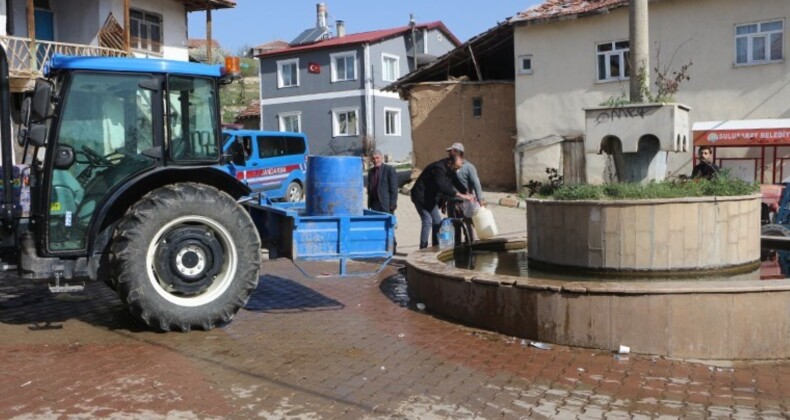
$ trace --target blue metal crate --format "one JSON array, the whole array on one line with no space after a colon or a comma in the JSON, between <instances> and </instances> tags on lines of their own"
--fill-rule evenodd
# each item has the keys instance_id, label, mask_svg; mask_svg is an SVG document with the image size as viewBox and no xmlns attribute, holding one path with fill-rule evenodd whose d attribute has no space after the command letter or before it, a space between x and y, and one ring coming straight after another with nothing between
<instances>
[{"instance_id":1,"label":"blue metal crate","mask_svg":"<svg viewBox=\"0 0 790 420\"><path fill-rule=\"evenodd\" d=\"M270 258L286 257L294 261L314 261L339 260L339 275L347 275L346 265L349 259L384 259L377 272L384 267L393 256L395 217L389 214L365 209L363 215L353 216L348 215L334 216L306 216L304 203L265 203L246 202L246 206L260 235L263 247L269 250Z\"/></svg>"}]
</instances>

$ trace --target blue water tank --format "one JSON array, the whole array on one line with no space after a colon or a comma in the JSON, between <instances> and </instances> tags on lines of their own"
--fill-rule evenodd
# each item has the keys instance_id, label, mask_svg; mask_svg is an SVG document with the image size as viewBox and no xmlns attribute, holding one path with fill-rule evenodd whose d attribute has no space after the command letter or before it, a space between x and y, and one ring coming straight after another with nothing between
<instances>
[{"instance_id":1,"label":"blue water tank","mask_svg":"<svg viewBox=\"0 0 790 420\"><path fill-rule=\"evenodd\" d=\"M308 156L305 192L306 200L306 215L311 216L334 215L340 216L347 215L363 215L363 195L364 191L363 178L363 165L361 157L339 156Z\"/></svg>"}]
</instances>

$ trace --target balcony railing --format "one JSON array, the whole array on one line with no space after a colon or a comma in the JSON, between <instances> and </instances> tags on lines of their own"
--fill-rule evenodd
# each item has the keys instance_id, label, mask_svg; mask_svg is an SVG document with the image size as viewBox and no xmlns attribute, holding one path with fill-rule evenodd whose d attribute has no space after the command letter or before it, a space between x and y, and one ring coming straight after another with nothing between
<instances>
[{"instance_id":1,"label":"balcony railing","mask_svg":"<svg viewBox=\"0 0 790 420\"><path fill-rule=\"evenodd\" d=\"M0 36L0 42L6 50L9 61L9 71L11 77L35 77L41 74L45 64L49 61L54 54L82 56L128 57L127 51L96 46L49 41L35 40L35 48L31 43L31 39L11 36Z\"/></svg>"}]
</instances>

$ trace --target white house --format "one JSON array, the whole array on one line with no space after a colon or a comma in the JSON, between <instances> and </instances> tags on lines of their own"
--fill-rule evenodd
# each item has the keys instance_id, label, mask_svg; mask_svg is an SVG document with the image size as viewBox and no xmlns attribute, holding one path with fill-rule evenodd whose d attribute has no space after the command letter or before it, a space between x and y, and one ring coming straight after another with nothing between
<instances>
[{"instance_id":1,"label":"white house","mask_svg":"<svg viewBox=\"0 0 790 420\"><path fill-rule=\"evenodd\" d=\"M188 43L187 16L188 12L235 7L235 0L73 0L66 1L46 0L0 0L0 41L9 56L12 91L18 92L30 88L30 80L40 75L43 65L55 53L74 55L97 56L124 56L153 57L188 61Z\"/></svg>"},{"instance_id":2,"label":"white house","mask_svg":"<svg viewBox=\"0 0 790 420\"><path fill-rule=\"evenodd\" d=\"M630 70L627 65L629 50L628 0L549 0L513 17L516 66L516 114L519 146L516 157L518 183L523 186L531 179L544 179L546 167L562 168L564 156L562 142L546 141L552 139L578 139L585 131L584 109L597 107L611 99L627 98ZM655 67L668 68L670 74L690 62L689 81L683 81L673 100L691 107L690 122L790 118L790 65L787 59L789 3L785 0L742 1L738 0L654 0L649 3L650 77L653 82L656 78ZM765 173L774 173L774 166L790 162L790 146L758 149L739 148L723 149L715 155L718 164L731 168L743 178L766 181ZM587 182L600 182L604 180L606 157L587 153L584 164ZM693 157L692 150L682 153L670 153L668 160L669 175L690 174ZM790 164L786 173L790 178Z\"/></svg>"}]
</instances>

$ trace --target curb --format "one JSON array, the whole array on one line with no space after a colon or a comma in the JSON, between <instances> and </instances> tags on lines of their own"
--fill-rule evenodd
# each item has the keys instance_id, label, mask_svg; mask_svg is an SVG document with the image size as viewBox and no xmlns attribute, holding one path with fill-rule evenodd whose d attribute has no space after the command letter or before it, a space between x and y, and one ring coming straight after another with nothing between
<instances>
[{"instance_id":1,"label":"curb","mask_svg":"<svg viewBox=\"0 0 790 420\"><path fill-rule=\"evenodd\" d=\"M499 199L498 205L504 207L519 208L526 209L526 202L512 197L504 197Z\"/></svg>"}]
</instances>

